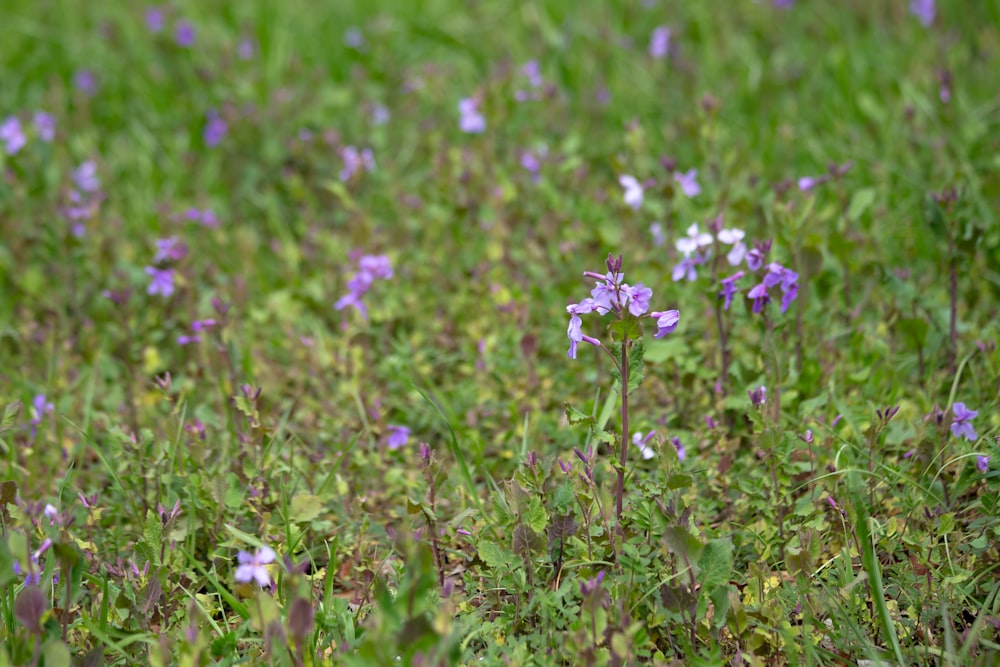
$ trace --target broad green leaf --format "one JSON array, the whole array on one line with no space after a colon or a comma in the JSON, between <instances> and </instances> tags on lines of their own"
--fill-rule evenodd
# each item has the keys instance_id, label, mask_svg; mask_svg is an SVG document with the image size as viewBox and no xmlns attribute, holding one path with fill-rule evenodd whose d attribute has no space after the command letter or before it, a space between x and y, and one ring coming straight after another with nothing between
<instances>
[{"instance_id":1,"label":"broad green leaf","mask_svg":"<svg viewBox=\"0 0 1000 667\"><path fill-rule=\"evenodd\" d=\"M512 555L494 542L488 540L484 540L479 543L477 549L480 559L489 567L493 569L501 568L511 562Z\"/></svg>"},{"instance_id":2,"label":"broad green leaf","mask_svg":"<svg viewBox=\"0 0 1000 667\"><path fill-rule=\"evenodd\" d=\"M533 496L529 502L529 506L523 517L524 522L536 533L543 533L548 522L548 515L544 507L540 498Z\"/></svg>"},{"instance_id":3,"label":"broad green leaf","mask_svg":"<svg viewBox=\"0 0 1000 667\"><path fill-rule=\"evenodd\" d=\"M870 208L875 201L876 197L876 192L874 188L865 188L856 191L853 195L847 211L847 215L849 219L856 221Z\"/></svg>"},{"instance_id":4,"label":"broad green leaf","mask_svg":"<svg viewBox=\"0 0 1000 667\"><path fill-rule=\"evenodd\" d=\"M308 523L320 515L324 509L324 502L317 496L309 494L299 494L293 497L290 507L290 519L298 523Z\"/></svg>"},{"instance_id":5,"label":"broad green leaf","mask_svg":"<svg viewBox=\"0 0 1000 667\"><path fill-rule=\"evenodd\" d=\"M728 583L732 572L733 555L733 545L728 539L715 539L704 545L698 564L701 571L699 579L704 591L712 591L717 587Z\"/></svg>"}]
</instances>

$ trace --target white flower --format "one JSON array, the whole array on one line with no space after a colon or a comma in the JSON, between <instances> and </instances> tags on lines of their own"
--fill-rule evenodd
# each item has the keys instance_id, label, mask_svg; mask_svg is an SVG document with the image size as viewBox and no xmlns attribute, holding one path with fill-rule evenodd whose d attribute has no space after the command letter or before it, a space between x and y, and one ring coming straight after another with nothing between
<instances>
[{"instance_id":1,"label":"white flower","mask_svg":"<svg viewBox=\"0 0 1000 667\"><path fill-rule=\"evenodd\" d=\"M694 223L687 229L687 236L677 240L676 247L685 257L689 257L693 253L701 247L711 245L713 239L711 235L707 233L699 233L698 223Z\"/></svg>"},{"instance_id":2,"label":"white flower","mask_svg":"<svg viewBox=\"0 0 1000 667\"><path fill-rule=\"evenodd\" d=\"M624 189L624 200L626 204L636 211L643 204L643 187L634 176L627 175L623 175L619 177L619 182Z\"/></svg>"}]
</instances>

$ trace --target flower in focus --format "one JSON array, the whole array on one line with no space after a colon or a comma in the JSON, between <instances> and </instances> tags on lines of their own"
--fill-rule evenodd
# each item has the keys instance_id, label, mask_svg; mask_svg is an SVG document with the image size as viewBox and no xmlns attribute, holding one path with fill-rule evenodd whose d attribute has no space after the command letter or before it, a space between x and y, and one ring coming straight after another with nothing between
<instances>
[{"instance_id":1,"label":"flower in focus","mask_svg":"<svg viewBox=\"0 0 1000 667\"><path fill-rule=\"evenodd\" d=\"M15 116L10 116L4 120L0 127L0 140L4 145L4 152L9 155L13 155L20 151L26 144L26 137L24 133L19 119Z\"/></svg>"},{"instance_id":2,"label":"flower in focus","mask_svg":"<svg viewBox=\"0 0 1000 667\"><path fill-rule=\"evenodd\" d=\"M651 317L655 318L658 329L656 334L654 334L654 338L661 338L674 331L678 325L679 319L679 311L675 310L667 310L669 311L655 312L650 313Z\"/></svg>"},{"instance_id":3,"label":"flower in focus","mask_svg":"<svg viewBox=\"0 0 1000 667\"><path fill-rule=\"evenodd\" d=\"M634 210L638 210L641 206L643 202L643 188L636 178L630 175L620 175L619 182L624 189L624 202Z\"/></svg>"},{"instance_id":4,"label":"flower in focus","mask_svg":"<svg viewBox=\"0 0 1000 667\"><path fill-rule=\"evenodd\" d=\"M648 444L649 440L655 435L655 431L651 431L644 436L641 432L633 433L632 442L638 449L643 459L648 460L654 458L656 454L655 450Z\"/></svg>"},{"instance_id":5,"label":"flower in focus","mask_svg":"<svg viewBox=\"0 0 1000 667\"><path fill-rule=\"evenodd\" d=\"M479 110L479 101L475 98L464 98L458 103L458 108L461 116L459 124L461 131L474 134L484 132L486 128L486 122L484 117Z\"/></svg>"},{"instance_id":6,"label":"flower in focus","mask_svg":"<svg viewBox=\"0 0 1000 667\"><path fill-rule=\"evenodd\" d=\"M930 27L934 22L936 13L935 0L912 0L910 4L910 12L915 15L924 27Z\"/></svg>"},{"instance_id":7,"label":"flower in focus","mask_svg":"<svg viewBox=\"0 0 1000 667\"><path fill-rule=\"evenodd\" d=\"M963 437L970 441L974 441L978 438L978 434L970 422L978 415L978 411L968 409L963 402L955 402L952 407L953 420L950 428L953 434L957 437Z\"/></svg>"},{"instance_id":8,"label":"flower in focus","mask_svg":"<svg viewBox=\"0 0 1000 667\"><path fill-rule=\"evenodd\" d=\"M683 192L687 197L692 198L700 194L701 188L697 181L698 170L695 167L685 173L679 172L674 172L674 179L680 186Z\"/></svg>"},{"instance_id":9,"label":"flower in focus","mask_svg":"<svg viewBox=\"0 0 1000 667\"><path fill-rule=\"evenodd\" d=\"M668 26L660 26L655 28L651 36L648 51L650 56L655 59L661 59L667 56L669 52L671 32Z\"/></svg>"},{"instance_id":10,"label":"flower in focus","mask_svg":"<svg viewBox=\"0 0 1000 667\"><path fill-rule=\"evenodd\" d=\"M386 439L386 444L389 449L397 449L406 445L410 436L411 432L407 426L388 425L390 432Z\"/></svg>"},{"instance_id":11,"label":"flower in focus","mask_svg":"<svg viewBox=\"0 0 1000 667\"><path fill-rule=\"evenodd\" d=\"M234 576L237 582L246 583L256 581L262 588L270 585L270 576L266 566L275 561L276 557L274 550L269 547L264 546L254 554L241 550L238 554L238 560L240 564L237 568Z\"/></svg>"},{"instance_id":12,"label":"flower in focus","mask_svg":"<svg viewBox=\"0 0 1000 667\"><path fill-rule=\"evenodd\" d=\"M621 290L629 302L628 309L631 314L638 317L644 314L649 309L649 302L652 296L652 289L646 287L641 283L637 283L635 286L623 285Z\"/></svg>"},{"instance_id":13,"label":"flower in focus","mask_svg":"<svg viewBox=\"0 0 1000 667\"><path fill-rule=\"evenodd\" d=\"M172 269L159 269L148 265L145 269L146 274L152 278L146 292L150 295L160 294L164 297L168 297L172 295L174 291L174 273Z\"/></svg>"}]
</instances>

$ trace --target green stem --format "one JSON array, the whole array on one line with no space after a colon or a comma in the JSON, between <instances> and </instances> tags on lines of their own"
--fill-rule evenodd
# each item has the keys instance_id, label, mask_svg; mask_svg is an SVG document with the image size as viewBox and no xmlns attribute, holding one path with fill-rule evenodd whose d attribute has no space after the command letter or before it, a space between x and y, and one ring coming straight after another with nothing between
<instances>
[{"instance_id":1,"label":"green stem","mask_svg":"<svg viewBox=\"0 0 1000 667\"><path fill-rule=\"evenodd\" d=\"M629 438L628 386L629 382L628 345L627 333L622 342L621 361L621 413L622 427L621 446L618 473L618 479L616 495L616 511L617 527L619 534L623 534L622 523L623 500Z\"/></svg>"}]
</instances>

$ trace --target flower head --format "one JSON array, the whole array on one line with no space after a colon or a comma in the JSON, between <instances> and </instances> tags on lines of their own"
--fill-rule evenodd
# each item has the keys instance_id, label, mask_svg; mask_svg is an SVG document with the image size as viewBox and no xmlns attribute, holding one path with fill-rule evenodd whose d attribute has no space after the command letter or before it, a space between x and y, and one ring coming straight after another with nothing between
<instances>
[{"instance_id":1,"label":"flower head","mask_svg":"<svg viewBox=\"0 0 1000 667\"><path fill-rule=\"evenodd\" d=\"M486 120L479 110L479 101L475 98L463 98L458 105L460 116L459 126L462 132L475 134L484 132L486 128Z\"/></svg>"},{"instance_id":2,"label":"flower head","mask_svg":"<svg viewBox=\"0 0 1000 667\"><path fill-rule=\"evenodd\" d=\"M632 438L632 443L636 446L644 460L648 460L654 458L656 454L655 450L648 444L649 440L655 435L655 431L651 431L644 436L641 432L636 432Z\"/></svg>"},{"instance_id":3,"label":"flower head","mask_svg":"<svg viewBox=\"0 0 1000 667\"><path fill-rule=\"evenodd\" d=\"M674 179L680 186L683 192L687 197L692 198L700 194L701 188L697 181L698 170L693 168L686 172L674 172Z\"/></svg>"},{"instance_id":4,"label":"flower head","mask_svg":"<svg viewBox=\"0 0 1000 667\"><path fill-rule=\"evenodd\" d=\"M684 461L686 458L686 450L684 446L679 437L675 436L670 439L676 450L679 461Z\"/></svg>"},{"instance_id":5,"label":"flower head","mask_svg":"<svg viewBox=\"0 0 1000 667\"><path fill-rule=\"evenodd\" d=\"M915 15L924 27L930 27L934 22L936 13L935 0L912 0L910 4L910 12Z\"/></svg>"},{"instance_id":6,"label":"flower head","mask_svg":"<svg viewBox=\"0 0 1000 667\"><path fill-rule=\"evenodd\" d=\"M406 445L412 431L407 426L391 425L388 426L390 432L386 439L386 444L389 449L397 449Z\"/></svg>"},{"instance_id":7,"label":"flower head","mask_svg":"<svg viewBox=\"0 0 1000 667\"><path fill-rule=\"evenodd\" d=\"M676 246L677 250L687 257L701 248L706 247L712 244L713 239L711 234L699 231L699 226L696 221L687 229L687 236L681 238L676 241Z\"/></svg>"},{"instance_id":8,"label":"flower head","mask_svg":"<svg viewBox=\"0 0 1000 667\"><path fill-rule=\"evenodd\" d=\"M155 7L150 7L146 10L145 17L147 28L151 33L159 33L165 28L165 14L162 8L153 6Z\"/></svg>"},{"instance_id":9,"label":"flower head","mask_svg":"<svg viewBox=\"0 0 1000 667\"><path fill-rule=\"evenodd\" d=\"M990 457L986 455L978 455L977 458L976 465L977 469L980 474L986 474L989 470L989 465Z\"/></svg>"},{"instance_id":10,"label":"flower head","mask_svg":"<svg viewBox=\"0 0 1000 667\"><path fill-rule=\"evenodd\" d=\"M236 582L247 583L254 580L262 587L268 586L271 580L266 565L274 562L276 558L274 550L269 547L264 546L254 554L241 550L238 554L239 565L235 573Z\"/></svg>"},{"instance_id":11,"label":"flower head","mask_svg":"<svg viewBox=\"0 0 1000 667\"><path fill-rule=\"evenodd\" d=\"M83 192L88 193L94 193L100 189L100 180L97 174L97 165L93 160L89 160L82 163L77 169L72 172L72 178L77 188Z\"/></svg>"},{"instance_id":12,"label":"flower head","mask_svg":"<svg viewBox=\"0 0 1000 667\"><path fill-rule=\"evenodd\" d=\"M203 130L203 140L206 146L211 147L217 146L224 138L228 130L228 124L216 110L212 109L206 113L206 121Z\"/></svg>"},{"instance_id":13,"label":"flower head","mask_svg":"<svg viewBox=\"0 0 1000 667\"><path fill-rule=\"evenodd\" d=\"M734 284L745 275L743 271L738 271L738 272L727 278L722 279L723 290L719 293L719 296L725 299L724 308L726 311L730 307L733 296L737 293L738 289Z\"/></svg>"},{"instance_id":14,"label":"flower head","mask_svg":"<svg viewBox=\"0 0 1000 667\"><path fill-rule=\"evenodd\" d=\"M171 296L175 290L174 281L174 271L171 269L161 269L150 266L145 267L145 273L151 277L151 281L147 289L147 294L152 295L159 294L166 298Z\"/></svg>"},{"instance_id":15,"label":"flower head","mask_svg":"<svg viewBox=\"0 0 1000 667\"><path fill-rule=\"evenodd\" d=\"M669 311L654 312L650 313L651 317L655 318L658 329L653 338L661 338L674 331L679 323L679 311L675 310L667 310Z\"/></svg>"},{"instance_id":16,"label":"flower head","mask_svg":"<svg viewBox=\"0 0 1000 667\"><path fill-rule=\"evenodd\" d=\"M642 206L644 194L642 186L636 178L630 175L621 175L618 180L624 191L624 200L626 204L634 210L638 210Z\"/></svg>"},{"instance_id":17,"label":"flower head","mask_svg":"<svg viewBox=\"0 0 1000 667\"><path fill-rule=\"evenodd\" d=\"M733 246L726 257L731 266L737 266L741 263L747 252L747 248L743 240L745 234L742 230L736 229L721 229L717 235L718 240L722 243Z\"/></svg>"},{"instance_id":18,"label":"flower head","mask_svg":"<svg viewBox=\"0 0 1000 667\"><path fill-rule=\"evenodd\" d=\"M977 441L978 435L975 429L970 422L978 415L978 411L968 409L963 402L955 402L952 407L953 420L950 428L953 434L957 437L963 437L970 441Z\"/></svg>"},{"instance_id":19,"label":"flower head","mask_svg":"<svg viewBox=\"0 0 1000 667\"><path fill-rule=\"evenodd\" d=\"M175 30L175 39L177 44L182 47L188 48L194 45L196 34L193 24L186 20L182 20L177 23Z\"/></svg>"},{"instance_id":20,"label":"flower head","mask_svg":"<svg viewBox=\"0 0 1000 667\"><path fill-rule=\"evenodd\" d=\"M659 26L653 30L650 40L648 51L650 56L655 59L661 59L666 57L669 52L671 32L668 26Z\"/></svg>"},{"instance_id":21,"label":"flower head","mask_svg":"<svg viewBox=\"0 0 1000 667\"><path fill-rule=\"evenodd\" d=\"M38 136L42 141L51 142L55 136L55 117L47 112L41 111L36 111L33 117L33 124Z\"/></svg>"},{"instance_id":22,"label":"flower head","mask_svg":"<svg viewBox=\"0 0 1000 667\"><path fill-rule=\"evenodd\" d=\"M20 151L26 144L27 140L19 119L15 116L10 116L4 120L0 127L0 140L4 145L4 152L9 155L13 155Z\"/></svg>"},{"instance_id":23,"label":"flower head","mask_svg":"<svg viewBox=\"0 0 1000 667\"><path fill-rule=\"evenodd\" d=\"M344 166L340 173L340 179L345 182L351 179L360 169L369 172L373 172L375 168L375 162L371 149L367 148L360 150L353 146L346 146L340 151Z\"/></svg>"},{"instance_id":24,"label":"flower head","mask_svg":"<svg viewBox=\"0 0 1000 667\"><path fill-rule=\"evenodd\" d=\"M97 93L98 81L96 75L91 71L86 69L82 69L75 72L73 79L74 85L80 92L89 97Z\"/></svg>"}]
</instances>

